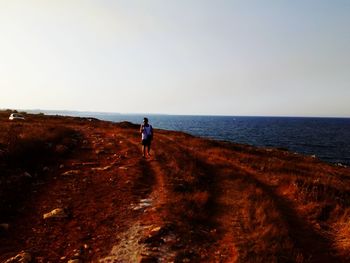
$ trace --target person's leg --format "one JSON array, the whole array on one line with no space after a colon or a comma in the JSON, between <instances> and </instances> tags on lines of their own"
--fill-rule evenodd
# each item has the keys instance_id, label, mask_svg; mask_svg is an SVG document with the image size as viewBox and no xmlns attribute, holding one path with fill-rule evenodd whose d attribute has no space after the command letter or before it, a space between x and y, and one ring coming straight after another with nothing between
<instances>
[{"instance_id":1,"label":"person's leg","mask_svg":"<svg viewBox=\"0 0 350 263\"><path fill-rule=\"evenodd\" d=\"M142 142L142 149L143 157L147 156L145 155L146 153L146 146L144 142Z\"/></svg>"},{"instance_id":2,"label":"person's leg","mask_svg":"<svg viewBox=\"0 0 350 263\"><path fill-rule=\"evenodd\" d=\"M151 156L150 152L151 148L151 144L149 141L147 149L148 151L148 155Z\"/></svg>"}]
</instances>

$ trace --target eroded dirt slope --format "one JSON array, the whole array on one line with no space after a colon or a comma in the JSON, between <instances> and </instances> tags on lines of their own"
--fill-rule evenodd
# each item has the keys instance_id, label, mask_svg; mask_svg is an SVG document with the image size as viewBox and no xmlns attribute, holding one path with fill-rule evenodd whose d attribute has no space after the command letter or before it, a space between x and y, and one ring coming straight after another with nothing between
<instances>
[{"instance_id":1,"label":"eroded dirt slope","mask_svg":"<svg viewBox=\"0 0 350 263\"><path fill-rule=\"evenodd\" d=\"M0 261L4 262L24 251L30 255L32 262L111 262L348 262L350 258L350 235L349 209L350 201L349 168L326 164L314 158L274 149L260 149L245 145L206 140L177 132L156 130L151 158L142 158L138 126L127 123L114 124L93 119L32 115L28 115L25 122L9 122L6 114L1 114L0 145L0 193L2 199L0 205ZM55 209L61 209L61 216L43 219L43 215Z\"/></svg>"}]
</instances>

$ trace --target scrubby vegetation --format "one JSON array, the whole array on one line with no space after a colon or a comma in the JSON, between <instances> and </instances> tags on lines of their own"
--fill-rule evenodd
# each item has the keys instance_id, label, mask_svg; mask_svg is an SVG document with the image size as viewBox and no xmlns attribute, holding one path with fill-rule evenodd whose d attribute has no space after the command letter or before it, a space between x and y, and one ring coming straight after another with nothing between
<instances>
[{"instance_id":1,"label":"scrubby vegetation","mask_svg":"<svg viewBox=\"0 0 350 263\"><path fill-rule=\"evenodd\" d=\"M24 121L8 121L8 112L1 112L1 117L5 120L0 127L0 215L0 220L7 220L16 214L16 211L22 204L31 190L31 185L41 180L45 180L46 175L50 169L56 169L59 164L59 160L68 155L78 144L79 138L79 134L75 131L58 123L47 123L44 121L38 121L34 116Z\"/></svg>"}]
</instances>

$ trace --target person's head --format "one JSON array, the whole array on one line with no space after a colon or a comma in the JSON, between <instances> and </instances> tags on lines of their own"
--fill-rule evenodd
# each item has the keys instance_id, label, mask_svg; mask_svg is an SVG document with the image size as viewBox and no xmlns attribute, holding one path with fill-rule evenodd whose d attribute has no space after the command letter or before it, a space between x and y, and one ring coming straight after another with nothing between
<instances>
[{"instance_id":1,"label":"person's head","mask_svg":"<svg viewBox=\"0 0 350 263\"><path fill-rule=\"evenodd\" d=\"M143 122L146 124L148 124L148 118L144 117Z\"/></svg>"}]
</instances>

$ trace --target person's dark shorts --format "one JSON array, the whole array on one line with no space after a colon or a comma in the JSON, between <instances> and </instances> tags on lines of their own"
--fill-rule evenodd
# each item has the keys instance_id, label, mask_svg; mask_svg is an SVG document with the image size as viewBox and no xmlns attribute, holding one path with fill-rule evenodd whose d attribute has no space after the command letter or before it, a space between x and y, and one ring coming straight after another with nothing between
<instances>
[{"instance_id":1,"label":"person's dark shorts","mask_svg":"<svg viewBox=\"0 0 350 263\"><path fill-rule=\"evenodd\" d=\"M150 146L151 144L151 139L145 139L143 140L142 141L142 145L146 146Z\"/></svg>"}]
</instances>

